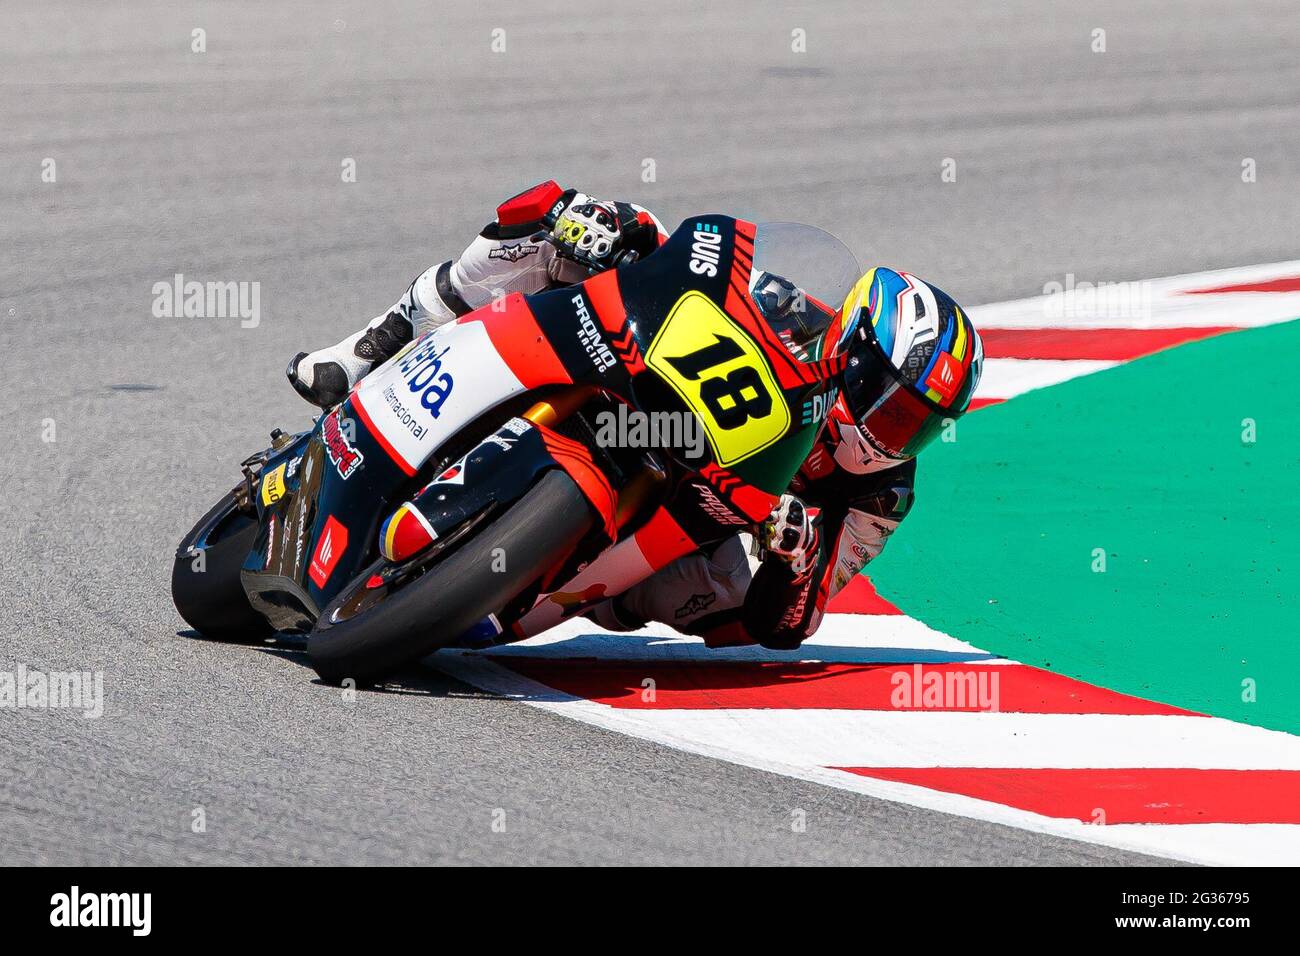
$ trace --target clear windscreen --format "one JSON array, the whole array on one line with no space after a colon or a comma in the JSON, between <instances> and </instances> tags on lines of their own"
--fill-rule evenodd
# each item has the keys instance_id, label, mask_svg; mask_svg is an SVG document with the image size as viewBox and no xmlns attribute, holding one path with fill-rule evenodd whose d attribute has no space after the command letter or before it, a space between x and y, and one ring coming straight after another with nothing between
<instances>
[{"instance_id":1,"label":"clear windscreen","mask_svg":"<svg viewBox=\"0 0 1300 956\"><path fill-rule=\"evenodd\" d=\"M858 260L844 243L826 231L805 224L793 222L758 223L756 230L753 274L751 284L765 273L783 278L803 290L805 294L833 310L837 310L862 272Z\"/></svg>"}]
</instances>

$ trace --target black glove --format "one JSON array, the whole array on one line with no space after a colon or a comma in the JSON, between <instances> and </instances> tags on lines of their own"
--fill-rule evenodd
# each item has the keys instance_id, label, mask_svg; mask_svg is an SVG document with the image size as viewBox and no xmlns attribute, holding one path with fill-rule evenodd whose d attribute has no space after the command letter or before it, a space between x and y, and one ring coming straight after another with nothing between
<instances>
[{"instance_id":1,"label":"black glove","mask_svg":"<svg viewBox=\"0 0 1300 956\"><path fill-rule=\"evenodd\" d=\"M540 237L555 246L557 253L551 265L551 278L556 282L571 284L638 258L638 252L626 247L624 230L621 223L619 212L614 203L594 200L579 193L573 203L558 215L550 231Z\"/></svg>"}]
</instances>

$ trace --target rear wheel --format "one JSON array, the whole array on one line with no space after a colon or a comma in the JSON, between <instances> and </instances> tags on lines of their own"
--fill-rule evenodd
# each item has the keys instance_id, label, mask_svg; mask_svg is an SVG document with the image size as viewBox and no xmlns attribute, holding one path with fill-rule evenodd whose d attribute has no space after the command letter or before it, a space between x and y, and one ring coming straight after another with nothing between
<instances>
[{"instance_id":1,"label":"rear wheel","mask_svg":"<svg viewBox=\"0 0 1300 956\"><path fill-rule=\"evenodd\" d=\"M472 626L501 607L569 555L593 525L593 512L576 483L563 471L554 470L547 473L523 498L419 577L359 613L349 615L349 610L360 605L370 572L363 573L325 608L308 640L307 654L312 665L324 682L338 683L349 677L364 685L453 642Z\"/></svg>"},{"instance_id":2,"label":"rear wheel","mask_svg":"<svg viewBox=\"0 0 1300 956\"><path fill-rule=\"evenodd\" d=\"M275 633L267 621L250 606L241 582L240 571L255 542L258 526L255 516L240 509L233 490L207 513L184 538L176 552L172 575L172 596L177 609L188 624L205 637L218 640L256 643Z\"/></svg>"}]
</instances>

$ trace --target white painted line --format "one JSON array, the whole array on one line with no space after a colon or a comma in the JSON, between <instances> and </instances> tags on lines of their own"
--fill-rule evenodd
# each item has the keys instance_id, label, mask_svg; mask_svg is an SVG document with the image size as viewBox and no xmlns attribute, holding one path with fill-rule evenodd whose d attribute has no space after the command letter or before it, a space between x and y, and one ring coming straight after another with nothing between
<instances>
[{"instance_id":1,"label":"white painted line","mask_svg":"<svg viewBox=\"0 0 1300 956\"><path fill-rule=\"evenodd\" d=\"M700 638L680 634L665 625L653 623L637 631L618 634L605 632L587 620L570 620L534 639L490 650L491 655L560 658L590 657L624 661L806 661L862 663L883 662L940 662L952 660L988 661L1001 663L1005 661L902 615L861 615L828 613L816 634L795 651L772 651L756 646L709 649Z\"/></svg>"},{"instance_id":2,"label":"white painted line","mask_svg":"<svg viewBox=\"0 0 1300 956\"><path fill-rule=\"evenodd\" d=\"M1300 865L1300 826L1272 825L1272 842L1263 848L1256 839L1235 843L1215 830L1208 831L1205 840L1199 836L1201 826L1099 826L1044 816L996 803L922 787L870 778L839 770L787 763L753 751L750 747L737 751L716 742L674 735L672 728L656 727L636 719L640 712L613 708L566 695L524 677L479 655L440 655L435 659L442 670L462 681L572 719L684 751L942 813L1135 852L1155 854L1186 862L1216 865Z\"/></svg>"},{"instance_id":3,"label":"white painted line","mask_svg":"<svg viewBox=\"0 0 1300 956\"><path fill-rule=\"evenodd\" d=\"M1120 364L1114 361L1096 360L1014 359L985 359L983 372L975 394L977 398L1008 399L1032 390L1058 384L1078 377L1107 369Z\"/></svg>"},{"instance_id":4,"label":"white painted line","mask_svg":"<svg viewBox=\"0 0 1300 956\"><path fill-rule=\"evenodd\" d=\"M1195 844L1199 856L1207 862L1226 865L1295 866L1300 862L1300 826L1285 824L1177 824L1167 825L1121 824L1104 827L1111 835L1122 840L1133 840L1150 848L1150 852L1163 856L1178 857L1186 846Z\"/></svg>"},{"instance_id":5,"label":"white painted line","mask_svg":"<svg viewBox=\"0 0 1300 956\"><path fill-rule=\"evenodd\" d=\"M1262 769L1300 770L1300 737L1215 718L1163 715L1063 714L820 709L633 709L634 720L647 726L649 735L716 745L733 752L760 749L764 758L802 767L859 767L1113 768Z\"/></svg>"},{"instance_id":6,"label":"white painted line","mask_svg":"<svg viewBox=\"0 0 1300 956\"><path fill-rule=\"evenodd\" d=\"M1300 292L1274 293L1232 293L1187 295L1188 290L1255 283L1300 276L1300 260L1228 269L1147 280L1142 295L1149 295L1149 310L1143 314L1115 314L1113 309L1087 310L1087 301L1082 295L1068 301L1071 308L1062 316L1043 295L973 307L968 310L976 328L1152 328L1226 326L1247 328L1271 324L1300 317ZM1077 276L1077 280L1104 281L1105 277Z\"/></svg>"}]
</instances>

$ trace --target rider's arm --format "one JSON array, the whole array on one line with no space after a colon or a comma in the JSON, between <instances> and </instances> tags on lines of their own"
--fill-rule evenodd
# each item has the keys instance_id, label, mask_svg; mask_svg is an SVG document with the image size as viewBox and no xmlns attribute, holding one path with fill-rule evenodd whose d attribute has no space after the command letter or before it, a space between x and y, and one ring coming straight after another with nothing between
<instances>
[{"instance_id":1,"label":"rider's arm","mask_svg":"<svg viewBox=\"0 0 1300 956\"><path fill-rule=\"evenodd\" d=\"M296 390L312 403L326 408L341 400L371 370L386 361L414 338L510 293L535 293L552 285L584 280L595 270L625 261L628 248L644 255L656 248L662 234L655 219L642 209L625 203L592 203L589 197L574 190L565 191L552 181L535 186L499 205L496 215L458 258L435 265L418 276L394 305L338 344L309 353L301 352L291 360L285 372ZM584 264L562 256L563 239L552 231L561 231L564 237L590 245L597 229L586 230L582 208L594 213L597 205L617 220L617 225L603 236L599 249L609 254L604 264L588 255Z\"/></svg>"},{"instance_id":2,"label":"rider's arm","mask_svg":"<svg viewBox=\"0 0 1300 956\"><path fill-rule=\"evenodd\" d=\"M417 336L512 292L527 294L544 290L549 284L548 267L554 256L554 247L531 239L580 194L573 190L563 190L551 180L530 188L499 205L494 220L486 225L459 257L434 265L417 277L393 309L410 321Z\"/></svg>"},{"instance_id":3,"label":"rider's arm","mask_svg":"<svg viewBox=\"0 0 1300 956\"><path fill-rule=\"evenodd\" d=\"M553 180L533 187L499 205L495 219L486 225L458 258L435 265L416 278L394 309L411 321L416 336L510 293L530 294L544 290L554 283L556 248L549 242L533 239L539 232L548 231L570 206L590 201L590 197L574 189L562 190ZM663 233L658 221L649 212L634 204L612 203L620 211L625 242L657 244Z\"/></svg>"},{"instance_id":4,"label":"rider's arm","mask_svg":"<svg viewBox=\"0 0 1300 956\"><path fill-rule=\"evenodd\" d=\"M809 571L801 574L787 561L773 554L762 562L747 593L743 615L746 630L761 645L775 649L793 649L818 629L828 600L845 587L872 560L881 553L888 539L912 507L915 463L911 462L897 469L892 481L873 480L858 495L851 492L845 505L821 511L816 560Z\"/></svg>"}]
</instances>

